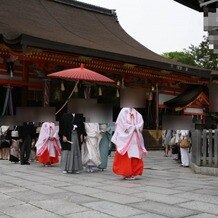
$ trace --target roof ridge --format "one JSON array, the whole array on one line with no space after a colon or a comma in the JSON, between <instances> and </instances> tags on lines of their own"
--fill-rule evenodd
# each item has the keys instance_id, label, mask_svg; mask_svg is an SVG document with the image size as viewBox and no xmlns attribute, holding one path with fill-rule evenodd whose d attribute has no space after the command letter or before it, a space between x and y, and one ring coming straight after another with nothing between
<instances>
[{"instance_id":1,"label":"roof ridge","mask_svg":"<svg viewBox=\"0 0 218 218\"><path fill-rule=\"evenodd\" d=\"M76 0L48 0L51 1L63 4L70 6L76 7L79 8L86 10L92 11L103 14L111 16L114 16L116 19L117 21L117 17L116 10L114 9L109 9L98 6L97 6L90 4L82 2L80 2Z\"/></svg>"}]
</instances>

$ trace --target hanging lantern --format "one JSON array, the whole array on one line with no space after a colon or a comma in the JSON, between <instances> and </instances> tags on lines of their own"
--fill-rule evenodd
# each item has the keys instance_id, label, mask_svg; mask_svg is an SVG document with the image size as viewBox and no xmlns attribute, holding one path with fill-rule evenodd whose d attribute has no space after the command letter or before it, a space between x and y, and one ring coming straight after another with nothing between
<instances>
[{"instance_id":1,"label":"hanging lantern","mask_svg":"<svg viewBox=\"0 0 218 218\"><path fill-rule=\"evenodd\" d=\"M90 99L91 87L92 86L86 86L84 90L84 95L85 99Z\"/></svg>"},{"instance_id":2,"label":"hanging lantern","mask_svg":"<svg viewBox=\"0 0 218 218\"><path fill-rule=\"evenodd\" d=\"M119 90L117 88L116 92L116 96L118 99L120 95L119 94Z\"/></svg>"},{"instance_id":3,"label":"hanging lantern","mask_svg":"<svg viewBox=\"0 0 218 218\"><path fill-rule=\"evenodd\" d=\"M63 80L61 83L61 90L62 92L65 91L65 88Z\"/></svg>"},{"instance_id":4,"label":"hanging lantern","mask_svg":"<svg viewBox=\"0 0 218 218\"><path fill-rule=\"evenodd\" d=\"M59 90L57 87L54 93L54 100L57 101L61 101L62 96L60 88Z\"/></svg>"},{"instance_id":5,"label":"hanging lantern","mask_svg":"<svg viewBox=\"0 0 218 218\"><path fill-rule=\"evenodd\" d=\"M102 96L102 90L100 86L98 90L98 95L101 96Z\"/></svg>"},{"instance_id":6,"label":"hanging lantern","mask_svg":"<svg viewBox=\"0 0 218 218\"><path fill-rule=\"evenodd\" d=\"M151 101L152 101L153 97L153 93L151 92L149 92L148 95L148 100Z\"/></svg>"}]
</instances>

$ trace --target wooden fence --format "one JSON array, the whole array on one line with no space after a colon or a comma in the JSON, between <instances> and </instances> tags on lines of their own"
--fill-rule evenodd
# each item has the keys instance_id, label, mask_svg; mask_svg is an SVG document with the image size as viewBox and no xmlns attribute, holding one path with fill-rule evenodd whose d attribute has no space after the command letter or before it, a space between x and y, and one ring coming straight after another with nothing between
<instances>
[{"instance_id":1,"label":"wooden fence","mask_svg":"<svg viewBox=\"0 0 218 218\"><path fill-rule=\"evenodd\" d=\"M193 130L191 136L192 140L192 144L191 161L198 166L209 167L214 167L218 168L218 129L214 130L210 129L208 130L204 129L206 130Z\"/></svg>"}]
</instances>

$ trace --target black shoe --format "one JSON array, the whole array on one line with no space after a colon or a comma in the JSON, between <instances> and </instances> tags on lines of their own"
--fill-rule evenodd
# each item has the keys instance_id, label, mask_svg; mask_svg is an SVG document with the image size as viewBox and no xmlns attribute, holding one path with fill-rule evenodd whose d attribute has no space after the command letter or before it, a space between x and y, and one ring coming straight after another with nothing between
<instances>
[{"instance_id":1,"label":"black shoe","mask_svg":"<svg viewBox=\"0 0 218 218\"><path fill-rule=\"evenodd\" d=\"M26 163L21 163L21 165L30 165L30 163L28 162L24 162Z\"/></svg>"}]
</instances>

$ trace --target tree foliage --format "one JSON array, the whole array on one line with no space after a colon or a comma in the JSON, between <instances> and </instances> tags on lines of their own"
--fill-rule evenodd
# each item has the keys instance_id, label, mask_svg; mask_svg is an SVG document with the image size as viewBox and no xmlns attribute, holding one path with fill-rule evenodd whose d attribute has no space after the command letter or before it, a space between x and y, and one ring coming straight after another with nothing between
<instances>
[{"instance_id":1,"label":"tree foliage","mask_svg":"<svg viewBox=\"0 0 218 218\"><path fill-rule=\"evenodd\" d=\"M187 49L185 49L182 51L181 52L177 51L165 53L162 55L167 58L173 59L181 63L199 67L208 69L217 70L218 68L218 64L217 57L218 56L213 53L213 49L210 49L209 45L209 41L208 37L204 36L204 38L202 42L197 46L192 45Z\"/></svg>"},{"instance_id":2,"label":"tree foliage","mask_svg":"<svg viewBox=\"0 0 218 218\"><path fill-rule=\"evenodd\" d=\"M172 59L181 63L190 65L195 66L197 66L194 59L193 58L188 52L184 51L172 51L174 52L163 53L163 56L167 58Z\"/></svg>"}]
</instances>

